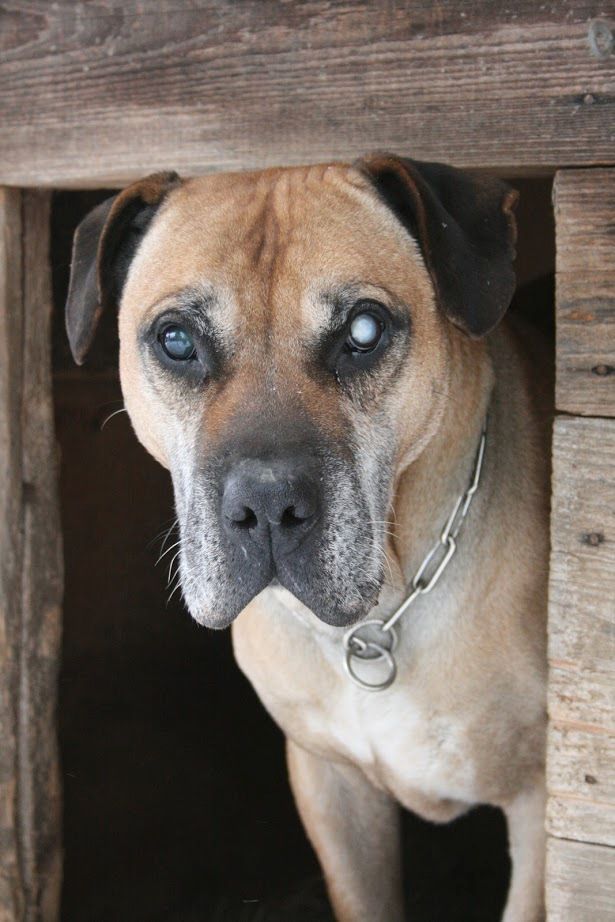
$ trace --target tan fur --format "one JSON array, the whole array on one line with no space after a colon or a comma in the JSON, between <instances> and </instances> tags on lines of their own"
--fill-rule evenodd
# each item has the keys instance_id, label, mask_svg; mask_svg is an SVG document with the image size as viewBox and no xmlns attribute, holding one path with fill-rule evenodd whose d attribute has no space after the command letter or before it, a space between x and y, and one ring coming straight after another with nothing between
<instances>
[{"instance_id":1,"label":"tan fur","mask_svg":"<svg viewBox=\"0 0 615 922\"><path fill-rule=\"evenodd\" d=\"M213 445L240 409L275 397L301 407L325 432L341 431L352 412L337 393L309 375L301 364L302 344L324 321L316 293L323 284L357 278L366 290L385 290L412 308L412 346L409 360L396 378L376 377L364 402L385 409L396 434L395 483L386 551L391 573L371 617L390 613L405 595L405 585L436 538L454 502L467 485L483 421L488 411L488 438L483 477L456 557L435 592L420 599L400 624L399 677L389 692L371 695L353 686L342 669L341 629L325 625L283 589L267 589L246 608L232 627L236 657L271 714L288 736L292 782L305 825L324 866L337 917L344 922L394 922L403 918L399 885L396 802L434 821L445 821L479 803L499 804L509 815L514 872L505 922L537 922L541 918L542 810L545 715L545 623L548 540L548 403L536 384L544 369L527 361L521 333L506 323L484 341L472 341L440 315L419 249L357 171L345 166L325 166L193 179L170 193L131 266L120 311L121 375L126 404L139 438L161 463L173 467L171 452L184 428ZM230 378L177 408L174 389L156 385L145 374L137 345L139 325L176 291L208 284L220 295L219 326L234 346Z\"/></svg>"}]
</instances>

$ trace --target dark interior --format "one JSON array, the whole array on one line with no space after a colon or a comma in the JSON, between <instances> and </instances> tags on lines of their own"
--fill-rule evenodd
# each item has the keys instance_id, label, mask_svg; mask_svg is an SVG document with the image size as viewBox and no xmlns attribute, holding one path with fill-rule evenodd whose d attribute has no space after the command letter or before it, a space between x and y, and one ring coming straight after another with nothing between
<instances>
[{"instance_id":1,"label":"dark interior","mask_svg":"<svg viewBox=\"0 0 615 922\"><path fill-rule=\"evenodd\" d=\"M171 552L155 565L174 514L169 477L137 443L125 412L107 418L123 406L117 373L117 339L114 317L106 317L87 365L74 367L62 328L72 234L81 217L110 192L58 192L54 197L52 234L55 312L54 361L57 428L61 454L61 492L66 566L63 655L60 688L60 727L64 796L64 855L63 922L263 922L331 919L318 866L298 819L287 784L282 737L233 661L229 632L209 632L192 622L179 599L167 586ZM406 815L404 833L410 918L418 922L496 922L503 906L509 874L504 820L497 810L482 807L448 826L436 827ZM514 308L552 338L554 238L549 179L514 181L520 189L518 265L519 288ZM176 540L169 532L166 547Z\"/></svg>"}]
</instances>

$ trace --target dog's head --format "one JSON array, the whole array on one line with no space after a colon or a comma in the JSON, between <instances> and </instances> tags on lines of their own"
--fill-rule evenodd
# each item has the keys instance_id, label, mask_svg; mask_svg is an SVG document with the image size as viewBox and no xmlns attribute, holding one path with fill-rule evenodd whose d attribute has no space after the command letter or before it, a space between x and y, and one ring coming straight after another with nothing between
<instances>
[{"instance_id":1,"label":"dog's head","mask_svg":"<svg viewBox=\"0 0 615 922\"><path fill-rule=\"evenodd\" d=\"M77 362L84 360L102 308L119 309L121 379L126 406L140 441L172 473L181 537L181 586L194 619L212 627L224 627L275 578L327 624L346 625L365 615L377 599L383 576L386 523L397 473L422 450L438 427L447 397L451 336L481 337L499 322L513 294L514 192L495 179L479 180L447 166L416 162L383 155L346 165L330 165L181 180L175 173L155 174L100 205L80 225L75 239L67 315L68 336Z\"/></svg>"}]
</instances>

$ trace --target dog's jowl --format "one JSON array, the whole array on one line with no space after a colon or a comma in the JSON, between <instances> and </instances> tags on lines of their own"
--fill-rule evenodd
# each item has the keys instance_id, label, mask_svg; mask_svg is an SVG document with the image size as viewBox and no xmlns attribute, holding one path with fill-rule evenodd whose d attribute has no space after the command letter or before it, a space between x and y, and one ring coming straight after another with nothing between
<instances>
[{"instance_id":1,"label":"dog's jowl","mask_svg":"<svg viewBox=\"0 0 615 922\"><path fill-rule=\"evenodd\" d=\"M515 192L496 179L479 179L442 165L378 155L348 165L333 164L182 180L174 173L152 175L99 206L76 231L67 315L68 334L77 362L84 360L102 308L119 311L121 380L126 406L139 439L172 475L181 539L181 587L193 618L214 629L232 625L236 658L287 737L290 779L303 823L323 866L336 916L342 922L396 922L404 918L399 853L399 806L441 823L481 803L497 804L506 812L513 869L505 922L541 920L544 840L545 631L548 506L548 395L540 385L541 358L534 336L504 316L514 291Z\"/></svg>"}]
</instances>

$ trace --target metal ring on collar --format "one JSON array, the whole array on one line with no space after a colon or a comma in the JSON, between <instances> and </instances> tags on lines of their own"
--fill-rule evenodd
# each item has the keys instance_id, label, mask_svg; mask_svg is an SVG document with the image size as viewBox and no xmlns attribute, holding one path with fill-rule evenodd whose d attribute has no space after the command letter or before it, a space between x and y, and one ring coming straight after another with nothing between
<instances>
[{"instance_id":1,"label":"metal ring on collar","mask_svg":"<svg viewBox=\"0 0 615 922\"><path fill-rule=\"evenodd\" d=\"M353 626L344 636L343 641L344 648L358 658L371 662L379 662L382 656L373 657L369 656L361 656L362 652L369 647L375 648L380 646L392 654L396 649L398 642L398 637L397 633L393 627L385 628L385 621L381 619L370 619ZM368 626L373 626L378 628L380 632L390 639L390 644L380 643L376 640L362 638L360 635L361 631ZM352 644L356 645L354 650Z\"/></svg>"},{"instance_id":2,"label":"metal ring on collar","mask_svg":"<svg viewBox=\"0 0 615 922\"><path fill-rule=\"evenodd\" d=\"M396 664L394 659L389 650L374 642L370 642L365 646L370 646L377 650L379 654L378 658L370 660L365 659L361 659L361 662L380 662L383 658L386 662L389 670L387 677L379 682L370 683L361 678L354 670L353 665L353 659L357 658L351 649L347 648L344 663L346 671L349 676L354 682L365 690L374 691L378 691L386 689L394 682L397 672Z\"/></svg>"}]
</instances>

